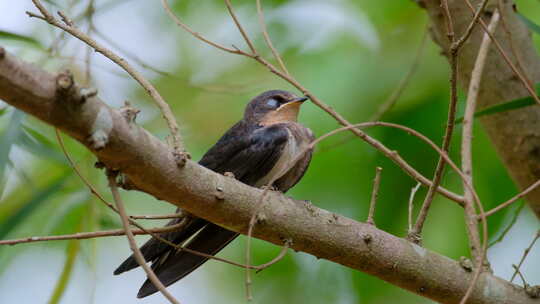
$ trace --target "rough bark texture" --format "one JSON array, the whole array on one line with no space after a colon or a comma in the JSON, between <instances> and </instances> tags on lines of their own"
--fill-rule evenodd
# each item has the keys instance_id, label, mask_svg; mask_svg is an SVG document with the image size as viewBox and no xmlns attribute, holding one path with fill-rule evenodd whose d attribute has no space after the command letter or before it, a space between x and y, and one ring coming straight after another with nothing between
<instances>
[{"instance_id":1,"label":"rough bark texture","mask_svg":"<svg viewBox=\"0 0 540 304\"><path fill-rule=\"evenodd\" d=\"M250 187L231 178L217 174L189 160L182 166L178 166L178 160L166 145L125 117L126 111L112 109L96 97L92 97L83 102L77 85L69 86L69 77L63 74L53 75L2 52L0 47L0 99L66 132L90 149L107 167L120 170L136 188L180 207L198 216L232 230L246 234L251 214L260 209L259 220L254 231L255 237L281 245L284 239L292 239L292 248L371 274L391 283L442 303L458 303L469 285L472 274L466 271L455 261L379 230L371 225L360 223L316 207L308 202L294 200L276 192L269 192L261 209L257 206L262 190ZM488 273L483 273L468 303L540 303L540 299L530 299L521 288Z\"/></svg>"},{"instance_id":2,"label":"rough bark texture","mask_svg":"<svg viewBox=\"0 0 540 304\"><path fill-rule=\"evenodd\" d=\"M521 190L540 179L540 106L535 105L529 107L487 116L480 120L508 171ZM512 49L514 48L522 64L526 77L533 83L540 83L540 59L535 48L532 43L531 34L527 28L517 17L512 7L513 1L504 0L503 10L501 12L502 23L494 35L515 65L520 66ZM493 45L488 55L480 87L478 99L478 109L482 109L493 105L523 97L530 96L528 92L498 51ZM478 23L470 38L460 51L458 59L458 83L464 90L468 87L472 71L484 31ZM432 23L432 37L442 48L444 53L448 55L450 44L447 35L446 21L439 0L423 0L419 2L426 8ZM473 15L465 0L448 0L455 33L457 38L461 37L472 19ZM527 196L528 204L540 219L540 187ZM497 1L493 1L485 10L483 18L489 24L489 18L496 7ZM472 4L477 7L481 0L471 0ZM505 30L505 25L511 34L511 40Z\"/></svg>"}]
</instances>

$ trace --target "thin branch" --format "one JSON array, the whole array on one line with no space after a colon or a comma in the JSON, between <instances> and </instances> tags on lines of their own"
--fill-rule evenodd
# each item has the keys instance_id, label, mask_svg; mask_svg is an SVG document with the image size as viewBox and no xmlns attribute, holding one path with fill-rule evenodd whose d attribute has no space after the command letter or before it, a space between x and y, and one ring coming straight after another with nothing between
<instances>
[{"instance_id":1,"label":"thin branch","mask_svg":"<svg viewBox=\"0 0 540 304\"><path fill-rule=\"evenodd\" d=\"M411 189L411 192L409 197L408 206L408 232L412 231L413 219L413 212L414 198L417 192L422 184L421 183L417 183L417 185Z\"/></svg>"},{"instance_id":2,"label":"thin branch","mask_svg":"<svg viewBox=\"0 0 540 304\"><path fill-rule=\"evenodd\" d=\"M515 271L510 280L510 282L514 282L512 281L516 278L515 277L519 272L520 267L521 267L532 248L536 242L540 237L540 230L538 230L535 236L528 247L525 249L520 261L517 266L514 265L512 266L515 266ZM523 280L525 284L525 280Z\"/></svg>"},{"instance_id":3,"label":"thin branch","mask_svg":"<svg viewBox=\"0 0 540 304\"><path fill-rule=\"evenodd\" d=\"M258 273L283 259L286 254L292 243L292 240L288 239L287 239L281 249L278 255L274 258L268 262L257 266L253 266L253 269L256 269L256 273Z\"/></svg>"},{"instance_id":4,"label":"thin branch","mask_svg":"<svg viewBox=\"0 0 540 304\"><path fill-rule=\"evenodd\" d=\"M230 0L225 0L225 3L228 10L236 26L240 32L248 46L251 52L252 57L253 56L258 56L258 54L255 48L253 43L249 37L241 24L238 19L235 13L231 3Z\"/></svg>"},{"instance_id":5,"label":"thin branch","mask_svg":"<svg viewBox=\"0 0 540 304\"><path fill-rule=\"evenodd\" d=\"M229 53L240 54L240 51L230 48L224 46L207 39L199 33L194 31L188 26L179 19L172 11L169 5L167 0L162 0L162 5L169 16L177 25L198 39L202 41L207 44Z\"/></svg>"},{"instance_id":6,"label":"thin branch","mask_svg":"<svg viewBox=\"0 0 540 304\"><path fill-rule=\"evenodd\" d=\"M186 214L184 212L180 211L180 212L172 214L158 215L129 215L129 218L134 219L154 220L169 219L182 218L186 216Z\"/></svg>"},{"instance_id":7,"label":"thin branch","mask_svg":"<svg viewBox=\"0 0 540 304\"><path fill-rule=\"evenodd\" d=\"M487 4L489 0L483 0L474 14L474 16L472 20L469 24L465 32L459 40L454 42L454 45L450 46L453 48L459 50L463 45L469 38L474 28L478 22L480 18L480 17L484 11ZM448 9L448 7L445 8Z\"/></svg>"},{"instance_id":8,"label":"thin branch","mask_svg":"<svg viewBox=\"0 0 540 304\"><path fill-rule=\"evenodd\" d=\"M417 243L421 243L421 233L430 208L435 195L435 190L441 182L444 171L445 163L444 159L440 157L436 166L432 184L429 188L412 231L409 231L408 239ZM451 69L450 86L451 95L449 105L447 121L442 146L442 150L448 152L450 145L453 132L455 125L455 116L457 104L457 54L460 49L453 49L450 55L450 65ZM447 36L452 44L454 44L455 38L453 23L449 9L447 0L443 0L441 4L444 13L447 26Z\"/></svg>"},{"instance_id":9,"label":"thin branch","mask_svg":"<svg viewBox=\"0 0 540 304\"><path fill-rule=\"evenodd\" d=\"M257 6L257 10L259 18L259 22L261 27L264 39L267 45L271 51L274 57L277 61L281 69L286 75L290 75L279 53L275 48L268 33L267 28L265 21L264 14L261 3L261 0L257 0L256 2Z\"/></svg>"},{"instance_id":10,"label":"thin branch","mask_svg":"<svg viewBox=\"0 0 540 304\"><path fill-rule=\"evenodd\" d=\"M184 147L182 141L179 131L178 125L170 107L151 83L140 73L125 60L110 50L101 45L69 22L65 23L60 22L51 14L46 9L39 0L31 0L41 13L42 17L31 12L27 12L28 16L40 19L69 33L102 54L121 67L139 83L155 101L168 125L173 139L175 150L183 151Z\"/></svg>"},{"instance_id":11,"label":"thin branch","mask_svg":"<svg viewBox=\"0 0 540 304\"><path fill-rule=\"evenodd\" d=\"M475 64L471 73L471 78L467 95L466 105L463 123L462 134L462 144L461 149L462 169L469 184L473 185L472 143L474 120L474 114L476 110L476 105L484 68L491 43L489 36L485 34L479 48ZM464 188L464 197L466 201L465 211L471 245L472 255L477 263L479 258L480 242L476 224L476 215L472 195L468 189ZM497 26L499 19L499 13L495 10L490 25L490 32L494 32Z\"/></svg>"},{"instance_id":12,"label":"thin branch","mask_svg":"<svg viewBox=\"0 0 540 304\"><path fill-rule=\"evenodd\" d=\"M147 262L141 252L134 238L134 236L129 227L129 220L127 215L125 209L124 205L120 196L115 178L116 178L115 174L108 174L109 185L117 208L129 243L130 248L132 251L135 259L138 263L144 270L146 273L148 278L153 284L163 295L170 303L177 304L181 304L178 300L172 296L156 275L152 269L147 265Z\"/></svg>"},{"instance_id":13,"label":"thin branch","mask_svg":"<svg viewBox=\"0 0 540 304\"><path fill-rule=\"evenodd\" d=\"M446 26L446 31L447 37L452 44L455 40L455 37L454 28L452 19L448 4L448 0L442 0L440 5L441 5L445 18Z\"/></svg>"},{"instance_id":14,"label":"thin branch","mask_svg":"<svg viewBox=\"0 0 540 304\"><path fill-rule=\"evenodd\" d=\"M509 206L520 199L525 196L530 192L537 188L540 184L540 180L539 180L534 183L518 194L505 202L490 210L486 212L485 213L485 217L488 217L501 210Z\"/></svg>"},{"instance_id":15,"label":"thin branch","mask_svg":"<svg viewBox=\"0 0 540 304\"><path fill-rule=\"evenodd\" d=\"M63 153L71 166L74 170L77 175L90 191L93 194L109 208L115 212L118 212L114 206L110 203L101 195L90 181L83 176L79 168L71 157L66 148L58 128L55 128L55 135Z\"/></svg>"},{"instance_id":16,"label":"thin branch","mask_svg":"<svg viewBox=\"0 0 540 304\"><path fill-rule=\"evenodd\" d=\"M168 77L176 77L168 72L162 70L147 63L137 55L130 51L125 48L121 47L115 40L110 38L104 33L92 24L92 29L96 36L103 40L112 47L121 53L129 59L145 69L147 69L157 74Z\"/></svg>"},{"instance_id":17,"label":"thin branch","mask_svg":"<svg viewBox=\"0 0 540 304\"><path fill-rule=\"evenodd\" d=\"M104 237L119 236L125 235L125 229L113 229L115 230L110 230L90 232L81 232L73 234L62 235L44 236L35 236L17 239L7 240L0 240L0 245L15 245L19 244L28 243L50 241L72 240L74 239L79 240L84 239L88 239ZM162 233L171 232L177 230L183 226L183 223L157 228L152 228L143 230L139 229L133 229L131 230L134 235L146 235L150 232L155 233Z\"/></svg>"},{"instance_id":18,"label":"thin branch","mask_svg":"<svg viewBox=\"0 0 540 304\"><path fill-rule=\"evenodd\" d=\"M376 226L373 218L378 195L379 192L380 180L382 169L381 167L376 167L376 172L373 184L372 192L371 196L370 205L368 216L366 223Z\"/></svg>"},{"instance_id":19,"label":"thin branch","mask_svg":"<svg viewBox=\"0 0 540 304\"><path fill-rule=\"evenodd\" d=\"M462 169L469 185L473 185L472 146L472 134L474 122L474 114L484 68L491 43L488 33L494 33L497 27L500 15L497 9L492 16L488 29L482 40L478 53L474 67L471 73L471 79L467 96L467 100L463 124L462 146L461 150L462 156ZM464 196L466 201L465 210L465 220L470 242L471 252L477 267L472 281L465 295L462 299L460 303L465 304L470 296L475 285L479 278L480 273L483 267L483 262L486 258L487 246L487 240L485 236L484 237L482 249L477 223L473 195L469 189L464 186ZM485 2L479 10L480 12L485 6Z\"/></svg>"}]
</instances>

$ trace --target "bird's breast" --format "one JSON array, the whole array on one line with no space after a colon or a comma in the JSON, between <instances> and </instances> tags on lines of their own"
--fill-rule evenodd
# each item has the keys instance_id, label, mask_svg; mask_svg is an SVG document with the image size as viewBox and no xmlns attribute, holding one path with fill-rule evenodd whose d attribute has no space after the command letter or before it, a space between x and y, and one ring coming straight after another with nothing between
<instances>
[{"instance_id":1,"label":"bird's breast","mask_svg":"<svg viewBox=\"0 0 540 304\"><path fill-rule=\"evenodd\" d=\"M280 156L273 167L267 174L257 181L255 185L257 187L265 186L269 184L272 180L277 180L286 174L290 169L294 167L294 162L298 156L298 155L302 153L310 143L308 139L302 136L290 128L286 128L288 135L287 141L282 150Z\"/></svg>"}]
</instances>

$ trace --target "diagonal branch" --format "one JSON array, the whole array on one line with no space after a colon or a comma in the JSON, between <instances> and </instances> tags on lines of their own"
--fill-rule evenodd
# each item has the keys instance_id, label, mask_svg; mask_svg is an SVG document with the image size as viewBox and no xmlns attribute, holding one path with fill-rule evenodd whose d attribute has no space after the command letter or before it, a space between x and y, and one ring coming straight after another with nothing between
<instances>
[{"instance_id":1,"label":"diagonal branch","mask_svg":"<svg viewBox=\"0 0 540 304\"><path fill-rule=\"evenodd\" d=\"M129 246L133 253L136 261L146 273L149 279L170 303L175 304L181 304L166 288L151 268L147 263L138 246L134 238L134 236L130 228L130 224L128 218L124 205L119 192L116 180L116 173L108 172L108 179L109 183L116 207L118 209L124 230L129 243Z\"/></svg>"}]
</instances>

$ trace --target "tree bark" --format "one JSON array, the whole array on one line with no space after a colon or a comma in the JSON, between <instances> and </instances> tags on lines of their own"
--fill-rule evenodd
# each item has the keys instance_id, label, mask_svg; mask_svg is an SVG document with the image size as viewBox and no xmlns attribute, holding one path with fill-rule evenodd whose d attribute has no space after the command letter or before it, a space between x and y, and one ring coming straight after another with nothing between
<instances>
[{"instance_id":1,"label":"tree bark","mask_svg":"<svg viewBox=\"0 0 540 304\"><path fill-rule=\"evenodd\" d=\"M145 130L135 124L127 109L112 109L101 101L97 96L87 95L64 73L54 75L24 62L7 53L0 46L0 99L64 131L90 149L108 168L119 170L129 181L133 187L180 207L186 211L234 231L246 234L252 213L259 212L259 220L254 231L255 237L280 245L287 239L292 240L292 248L371 274L393 284L442 303L458 303L470 284L472 273L468 272L455 261L377 229L372 225L361 223L316 207L308 202L291 199L278 192L269 192L261 208L256 204L260 199L262 190L250 187L231 178L213 172L188 159L184 161L175 157L170 148ZM531 299L520 287L487 273L483 273L468 303L540 303L540 299Z\"/></svg>"},{"instance_id":2,"label":"tree bark","mask_svg":"<svg viewBox=\"0 0 540 304\"><path fill-rule=\"evenodd\" d=\"M524 189L540 179L540 105L533 105L528 107L486 116L480 119L481 123L496 149L509 173L520 189ZM518 18L512 7L513 1L503 0L501 8L501 24L495 34L496 39L510 59L532 84L540 82L540 59L532 42L530 31ZM505 61L495 46L492 46L487 58L481 83L477 102L479 110L490 106L520 98L530 96L525 87ZM481 24L477 24L474 29L470 38L461 49L458 56L458 83L464 89L468 88L477 53L484 33ZM420 5L426 9L432 23L431 32L434 41L441 46L444 54L449 57L450 42L447 36L447 27L440 0L420 0ZM448 0L456 38L461 37L472 20L473 15L465 0ZM525 197L536 215L540 218L540 187ZM487 24L492 13L497 7L497 1L493 1L486 8L482 17ZM476 10L481 0L470 0ZM510 38L507 31L511 34Z\"/></svg>"}]
</instances>

